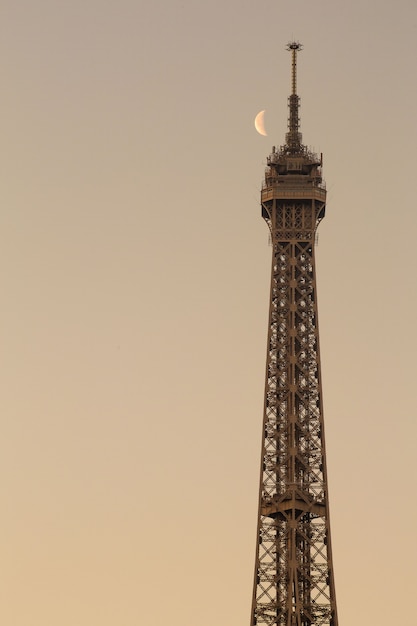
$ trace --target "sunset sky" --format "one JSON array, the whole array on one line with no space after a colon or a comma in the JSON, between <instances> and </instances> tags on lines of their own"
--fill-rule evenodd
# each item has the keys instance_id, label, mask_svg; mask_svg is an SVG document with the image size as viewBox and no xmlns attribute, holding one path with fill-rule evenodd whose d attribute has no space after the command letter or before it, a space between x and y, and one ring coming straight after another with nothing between
<instances>
[{"instance_id":1,"label":"sunset sky","mask_svg":"<svg viewBox=\"0 0 417 626\"><path fill-rule=\"evenodd\" d=\"M291 57L284 47L291 38L303 42L298 71L302 141L323 156L328 193L327 214L318 231L317 269L321 349L334 563L340 626L389 626L413 623L417 552L416 383L417 377L416 182L417 160L417 5L415 0L381 1L164 0L70 0L3 0L0 12L0 63L2 86L0 125L0 254L1 294L0 355L0 623L5 626L249 626L255 544L271 247L260 212L259 193L267 155L285 140ZM264 108L267 138L256 133L252 120Z\"/></svg>"}]
</instances>

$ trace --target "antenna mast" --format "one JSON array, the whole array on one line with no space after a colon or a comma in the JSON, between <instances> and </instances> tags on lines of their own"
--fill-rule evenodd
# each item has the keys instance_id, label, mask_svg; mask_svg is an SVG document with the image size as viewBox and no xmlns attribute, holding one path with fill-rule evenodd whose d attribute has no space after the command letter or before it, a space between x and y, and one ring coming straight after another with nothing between
<instances>
[{"instance_id":1,"label":"antenna mast","mask_svg":"<svg viewBox=\"0 0 417 626\"><path fill-rule=\"evenodd\" d=\"M291 51L292 59L292 69L291 78L292 92L288 99L289 112L288 125L288 132L286 135L286 146L289 153L298 153L303 151L302 140L302 136L299 130L299 107L300 99L297 93L297 53L302 50L302 45L298 42L294 41L287 44L287 50Z\"/></svg>"}]
</instances>

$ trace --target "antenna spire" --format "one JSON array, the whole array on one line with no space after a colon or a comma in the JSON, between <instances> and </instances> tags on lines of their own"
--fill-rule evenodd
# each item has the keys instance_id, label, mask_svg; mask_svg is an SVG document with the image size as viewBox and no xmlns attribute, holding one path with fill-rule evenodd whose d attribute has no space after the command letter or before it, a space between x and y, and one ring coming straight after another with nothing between
<instances>
[{"instance_id":1,"label":"antenna spire","mask_svg":"<svg viewBox=\"0 0 417 626\"><path fill-rule=\"evenodd\" d=\"M289 110L288 127L288 132L286 136L286 146L289 152L294 153L302 151L302 136L299 130L299 105L300 99L297 93L297 53L302 50L302 44L298 42L294 41L288 43L287 50L291 51L292 59L292 64L291 81L292 89L291 94L288 99Z\"/></svg>"}]
</instances>

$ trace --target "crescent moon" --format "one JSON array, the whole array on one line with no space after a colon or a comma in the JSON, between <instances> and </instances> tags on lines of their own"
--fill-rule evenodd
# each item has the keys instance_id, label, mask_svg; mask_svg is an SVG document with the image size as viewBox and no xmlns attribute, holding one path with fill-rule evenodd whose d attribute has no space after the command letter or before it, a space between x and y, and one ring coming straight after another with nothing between
<instances>
[{"instance_id":1,"label":"crescent moon","mask_svg":"<svg viewBox=\"0 0 417 626\"><path fill-rule=\"evenodd\" d=\"M265 110L261 110L256 116L254 122L255 127L257 131L257 132L263 136L267 136L267 134L265 130L264 119Z\"/></svg>"}]
</instances>

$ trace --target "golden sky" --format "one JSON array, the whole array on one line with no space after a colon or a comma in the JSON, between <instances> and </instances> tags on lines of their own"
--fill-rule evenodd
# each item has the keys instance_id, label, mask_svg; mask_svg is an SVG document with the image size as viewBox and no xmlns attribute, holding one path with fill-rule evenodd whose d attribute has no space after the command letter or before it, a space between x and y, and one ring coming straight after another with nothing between
<instances>
[{"instance_id":1,"label":"golden sky","mask_svg":"<svg viewBox=\"0 0 417 626\"><path fill-rule=\"evenodd\" d=\"M321 344L333 546L340 624L361 626L409 623L414 609L417 516L415 451L416 321L417 297L415 239L417 216L414 188L417 138L416 110L417 4L410 0L396 2L323 0L288 3L269 0L51 1L3 1L1 12L0 221L1 246L0 403L1 426L0 623L9 626L237 626L249 623L255 544L270 262L267 228L260 216L259 191L267 154L285 139L291 58L284 48L292 37L303 42L298 75L303 141L323 155L328 194L327 217L320 226L317 258ZM252 119L264 108L267 138L256 134Z\"/></svg>"}]
</instances>

